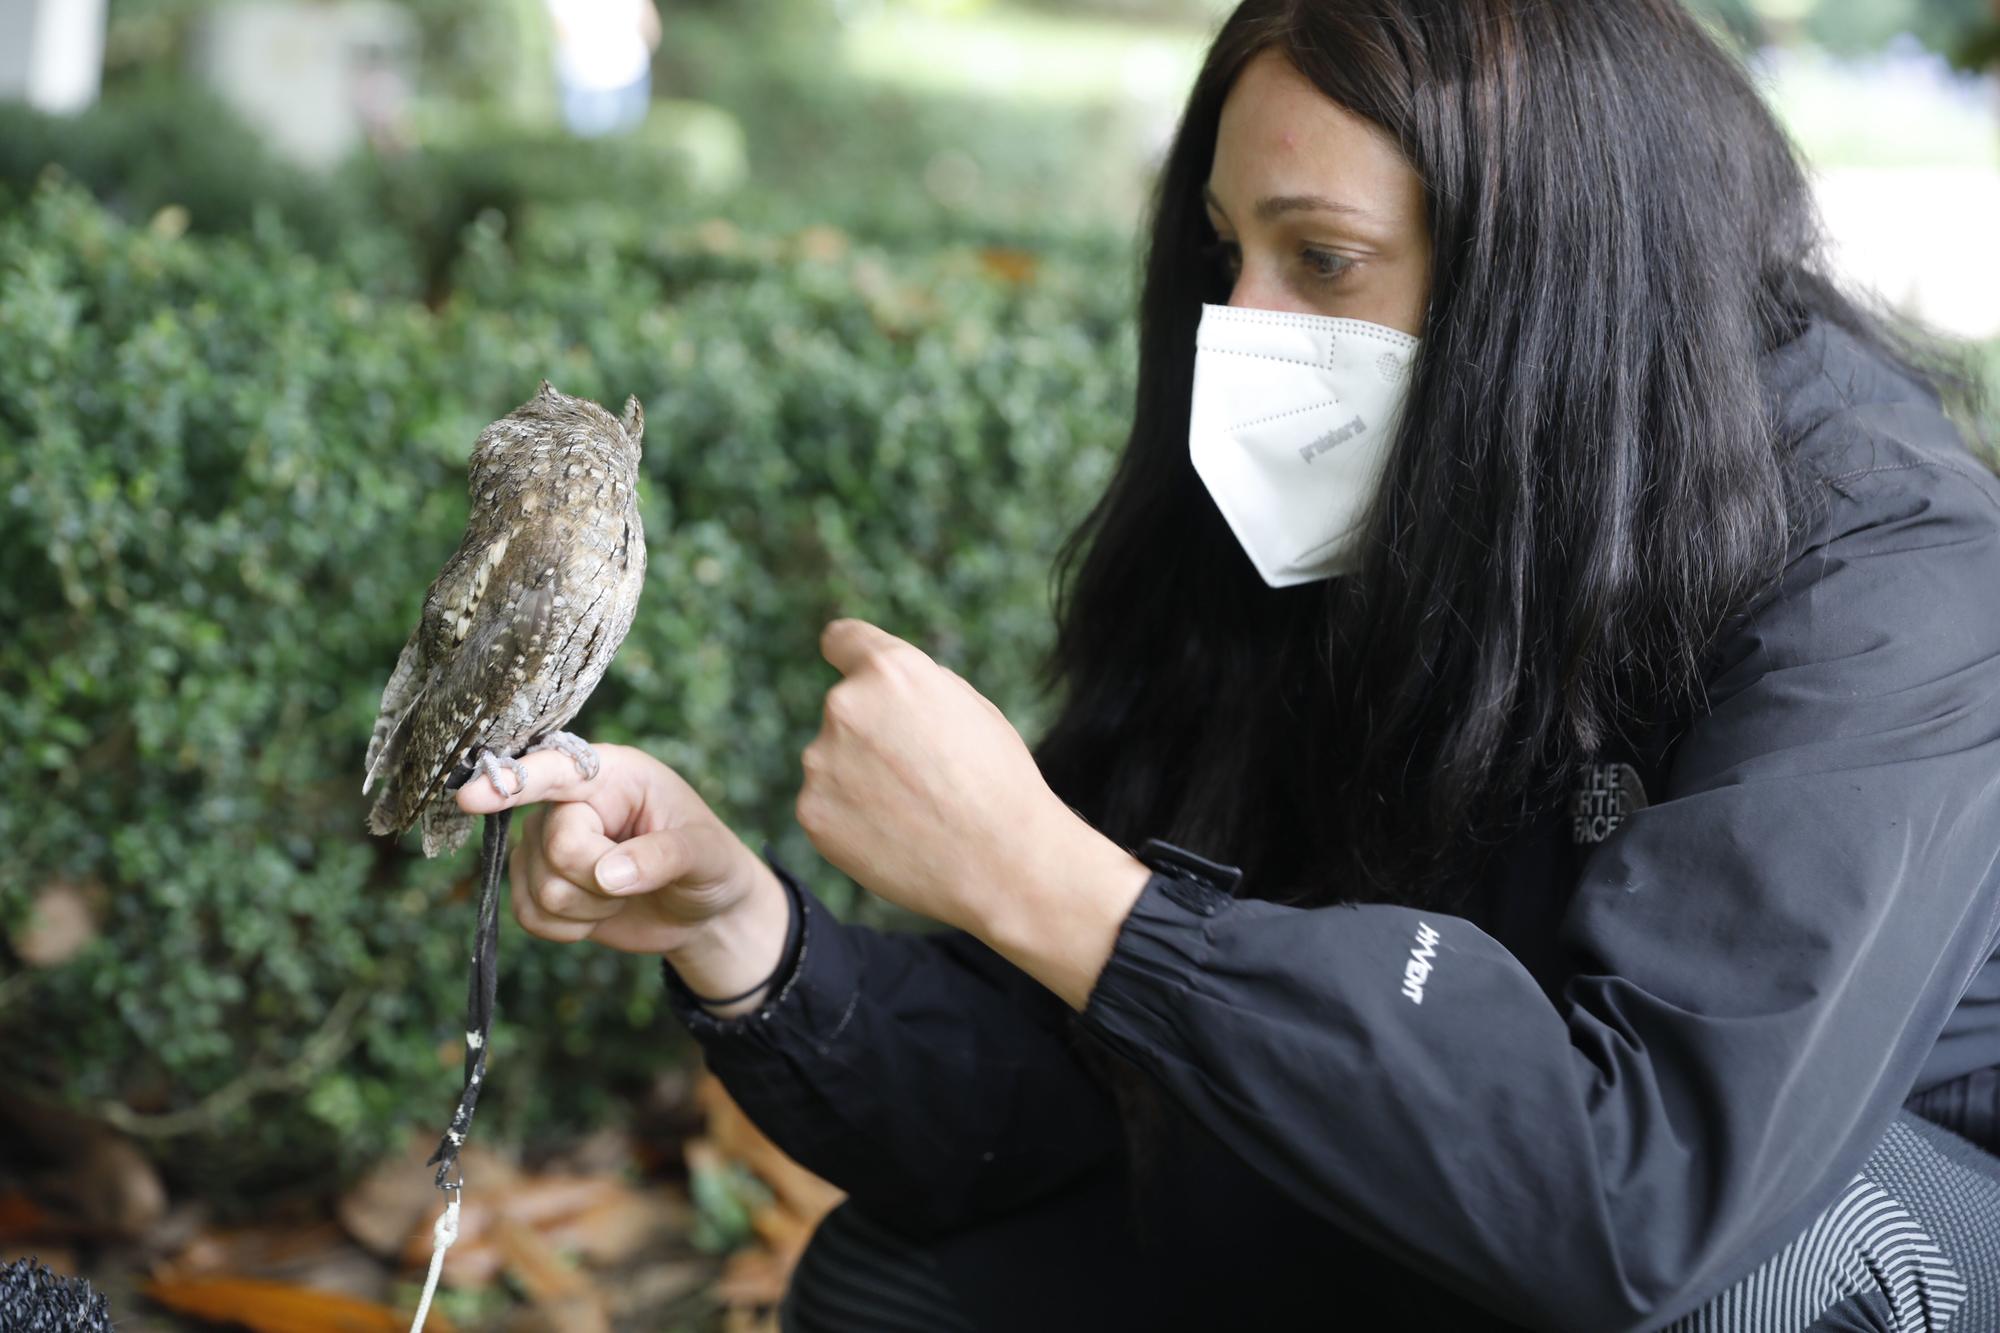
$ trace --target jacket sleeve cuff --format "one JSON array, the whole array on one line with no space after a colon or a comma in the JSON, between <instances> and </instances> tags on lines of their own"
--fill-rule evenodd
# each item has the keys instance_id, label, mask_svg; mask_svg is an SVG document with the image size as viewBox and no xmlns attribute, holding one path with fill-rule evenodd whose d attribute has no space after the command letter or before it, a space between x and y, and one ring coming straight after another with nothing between
<instances>
[{"instance_id":1,"label":"jacket sleeve cuff","mask_svg":"<svg viewBox=\"0 0 2000 1333\"><path fill-rule=\"evenodd\" d=\"M1080 1022L1125 1055L1150 1068L1158 1062L1156 1052L1175 1049L1180 1042L1175 1018L1178 997L1203 988L1202 976L1212 950L1212 925L1236 906L1234 898L1214 887L1156 871L1149 879L1120 928L1111 953L1080 1014Z\"/></svg>"},{"instance_id":2,"label":"jacket sleeve cuff","mask_svg":"<svg viewBox=\"0 0 2000 1333\"><path fill-rule=\"evenodd\" d=\"M843 1027L859 999L860 958L839 920L776 856L767 842L761 853L786 890L794 912L803 917L790 957L782 960L763 1002L755 1009L724 1018L709 1012L668 962L662 958L667 1007L705 1049L776 1050L802 1040L824 1052Z\"/></svg>"}]
</instances>

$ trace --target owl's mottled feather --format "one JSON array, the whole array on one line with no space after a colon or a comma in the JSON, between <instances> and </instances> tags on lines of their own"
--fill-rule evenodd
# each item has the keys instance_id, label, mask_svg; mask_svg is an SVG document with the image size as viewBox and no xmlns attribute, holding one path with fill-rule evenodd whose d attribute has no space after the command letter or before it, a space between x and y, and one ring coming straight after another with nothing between
<instances>
[{"instance_id":1,"label":"owl's mottled feather","mask_svg":"<svg viewBox=\"0 0 2000 1333\"><path fill-rule=\"evenodd\" d=\"M374 833L400 833L420 823L427 857L461 846L472 824L450 794L468 777L481 752L515 758L561 729L581 709L631 625L644 575L647 554L635 493L644 415L636 398L628 400L622 420L589 400L561 394L545 381L535 397L482 431L470 462L471 508L463 538L425 595L421 618L391 674L367 753L363 793L382 787L368 820Z\"/></svg>"}]
</instances>

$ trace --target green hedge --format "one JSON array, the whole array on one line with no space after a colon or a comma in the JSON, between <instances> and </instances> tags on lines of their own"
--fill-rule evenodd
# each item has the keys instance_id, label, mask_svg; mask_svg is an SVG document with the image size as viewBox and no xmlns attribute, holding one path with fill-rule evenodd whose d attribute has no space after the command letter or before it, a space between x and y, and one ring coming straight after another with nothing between
<instances>
[{"instance_id":1,"label":"green hedge","mask_svg":"<svg viewBox=\"0 0 2000 1333\"><path fill-rule=\"evenodd\" d=\"M231 110L197 87L170 80L120 89L80 115L54 117L20 105L0 104L0 213L24 202L52 166L127 220L149 223L165 210L172 226L205 235L245 234L260 225L283 228L300 248L343 269L370 290L442 297L467 224L488 213L512 226L531 212L616 209L635 219L699 216L718 207L747 170L741 129L728 113L700 103L656 100L643 124L616 138L578 140L553 129L524 128L470 114L438 127L426 145L396 154L357 153L333 174L316 175L282 161Z\"/></svg>"},{"instance_id":2,"label":"green hedge","mask_svg":"<svg viewBox=\"0 0 2000 1333\"><path fill-rule=\"evenodd\" d=\"M1031 731L1043 714L1028 681L1047 634L1046 581L1053 547L1101 488L1130 404L1129 268L1105 242L1041 243L1031 255L868 249L831 232L652 226L583 209L470 228L446 300L432 309L305 254L276 227L237 237L174 236L121 221L72 187L48 184L0 224L0 725L11 761L0 769L0 936L20 928L35 893L56 882L88 886L103 905L98 938L68 964L28 971L0 938L0 1071L151 1131L173 1173L245 1191L357 1169L407 1125L440 1126L454 1094L472 854L436 864L364 834L360 760L387 671L464 519L464 460L479 426L528 397L539 377L610 403L637 392L649 416L643 493L652 557L638 622L579 725L588 736L641 744L675 766L753 843L769 835L845 911L847 883L815 858L791 819L798 751L816 730L829 673L815 647L824 620L846 612L870 617L950 660ZM529 939L507 921L494 1078L481 1129L515 1138L576 1131L679 1049L646 961Z\"/></svg>"},{"instance_id":3,"label":"green hedge","mask_svg":"<svg viewBox=\"0 0 2000 1333\"><path fill-rule=\"evenodd\" d=\"M260 210L277 216L316 252L331 253L344 233L365 219L360 197L327 189L319 179L278 159L260 136L211 94L180 81L158 80L120 90L80 114L64 116L41 113L21 103L0 103L0 206L27 198L44 168L53 163L124 216L143 221L165 206L176 205L185 211L194 230L205 232L248 231Z\"/></svg>"}]
</instances>

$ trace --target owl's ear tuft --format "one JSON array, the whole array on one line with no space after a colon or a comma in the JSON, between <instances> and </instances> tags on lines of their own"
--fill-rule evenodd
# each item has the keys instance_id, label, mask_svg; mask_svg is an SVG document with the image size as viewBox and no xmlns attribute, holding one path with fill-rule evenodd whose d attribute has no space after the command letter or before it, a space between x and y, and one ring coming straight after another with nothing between
<instances>
[{"instance_id":1,"label":"owl's ear tuft","mask_svg":"<svg viewBox=\"0 0 2000 1333\"><path fill-rule=\"evenodd\" d=\"M629 438L635 443L640 442L644 432L644 416L642 406L639 399L634 395L627 398L621 423Z\"/></svg>"},{"instance_id":2,"label":"owl's ear tuft","mask_svg":"<svg viewBox=\"0 0 2000 1333\"><path fill-rule=\"evenodd\" d=\"M536 397L541 398L553 398L559 396L558 391L555 390L550 381L545 378L541 380Z\"/></svg>"}]
</instances>

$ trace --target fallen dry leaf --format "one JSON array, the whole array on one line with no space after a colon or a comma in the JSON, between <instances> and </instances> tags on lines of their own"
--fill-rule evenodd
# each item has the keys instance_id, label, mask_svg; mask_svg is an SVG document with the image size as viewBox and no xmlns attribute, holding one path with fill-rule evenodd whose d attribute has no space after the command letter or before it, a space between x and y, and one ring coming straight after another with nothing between
<instances>
[{"instance_id":1,"label":"fallen dry leaf","mask_svg":"<svg viewBox=\"0 0 2000 1333\"><path fill-rule=\"evenodd\" d=\"M15 1244L38 1238L56 1235L69 1229L60 1220L51 1215L27 1194L19 1191L0 1192L0 1245Z\"/></svg>"},{"instance_id":2,"label":"fallen dry leaf","mask_svg":"<svg viewBox=\"0 0 2000 1333\"><path fill-rule=\"evenodd\" d=\"M715 1289L717 1298L729 1306L774 1306L781 1300L789 1278L789 1268L770 1252L758 1246L737 1250L726 1259Z\"/></svg>"},{"instance_id":3,"label":"fallen dry leaf","mask_svg":"<svg viewBox=\"0 0 2000 1333\"><path fill-rule=\"evenodd\" d=\"M358 1243L381 1258L394 1258L403 1252L406 1243L422 1228L422 1243L428 1248L429 1234L425 1213L434 1211L439 1196L430 1171L423 1164L434 1144L434 1138L412 1133L399 1154L376 1165L336 1202L335 1213L341 1224ZM477 1144L465 1149L471 1156Z\"/></svg>"},{"instance_id":4,"label":"fallen dry leaf","mask_svg":"<svg viewBox=\"0 0 2000 1333\"><path fill-rule=\"evenodd\" d=\"M588 1291L590 1285L577 1270L566 1264L533 1228L512 1218L502 1216L496 1220L494 1228L495 1241L506 1259L509 1270L531 1300L539 1303Z\"/></svg>"},{"instance_id":5,"label":"fallen dry leaf","mask_svg":"<svg viewBox=\"0 0 2000 1333\"><path fill-rule=\"evenodd\" d=\"M184 1276L221 1272L269 1274L265 1271L308 1263L343 1243L342 1233L331 1222L308 1225L261 1225L232 1228L203 1228L173 1259L172 1272Z\"/></svg>"},{"instance_id":6,"label":"fallen dry leaf","mask_svg":"<svg viewBox=\"0 0 2000 1333\"><path fill-rule=\"evenodd\" d=\"M795 1258L805 1248L816 1223L798 1215L782 1203L775 1202L751 1210L751 1224L759 1238L778 1256Z\"/></svg>"},{"instance_id":7,"label":"fallen dry leaf","mask_svg":"<svg viewBox=\"0 0 2000 1333\"><path fill-rule=\"evenodd\" d=\"M621 1126L605 1126L591 1132L563 1151L557 1160L548 1164L549 1169L563 1168L574 1174L616 1176L634 1164L636 1158L635 1145L632 1135Z\"/></svg>"},{"instance_id":8,"label":"fallen dry leaf","mask_svg":"<svg viewBox=\"0 0 2000 1333\"><path fill-rule=\"evenodd\" d=\"M550 1174L520 1177L500 1205L501 1212L510 1219L531 1225L539 1226L554 1219L567 1217L614 1200L629 1192L624 1184L613 1177Z\"/></svg>"},{"instance_id":9,"label":"fallen dry leaf","mask_svg":"<svg viewBox=\"0 0 2000 1333\"><path fill-rule=\"evenodd\" d=\"M776 1329L774 1307L782 1298L792 1272L815 1227L846 1195L790 1158L755 1125L712 1074L705 1071L697 1078L692 1096L706 1116L707 1136L687 1140L682 1147L691 1172L720 1171L729 1160L740 1163L771 1189L773 1199L750 1209L750 1220L758 1241L728 1256L714 1292L725 1307L725 1327L763 1332Z\"/></svg>"},{"instance_id":10,"label":"fallen dry leaf","mask_svg":"<svg viewBox=\"0 0 2000 1333\"><path fill-rule=\"evenodd\" d=\"M143 1234L163 1217L168 1207L165 1188L149 1158L132 1143L107 1131L92 1137L84 1151L57 1172L36 1181L46 1197L67 1200L71 1214L111 1235L135 1237Z\"/></svg>"},{"instance_id":11,"label":"fallen dry leaf","mask_svg":"<svg viewBox=\"0 0 2000 1333\"><path fill-rule=\"evenodd\" d=\"M165 1188L150 1161L132 1142L94 1118L36 1098L14 1095L0 1100L0 1132L10 1150L18 1150L32 1165L23 1184L32 1202L68 1234L127 1239L140 1237L161 1220L168 1206Z\"/></svg>"},{"instance_id":12,"label":"fallen dry leaf","mask_svg":"<svg viewBox=\"0 0 2000 1333\"><path fill-rule=\"evenodd\" d=\"M481 1287L491 1282L503 1266L503 1259L488 1237L489 1227L521 1180L520 1171L507 1159L476 1144L467 1145L460 1159L467 1186L462 1195L457 1242L446 1253L440 1283L455 1289ZM429 1264L436 1220L445 1208L445 1196L432 1185L429 1168L418 1171L427 1198L415 1223L402 1239L401 1258L405 1265L420 1270Z\"/></svg>"},{"instance_id":13,"label":"fallen dry leaf","mask_svg":"<svg viewBox=\"0 0 2000 1333\"><path fill-rule=\"evenodd\" d=\"M507 1262L507 1271L534 1303L534 1312L511 1319L509 1330L518 1333L610 1333L610 1322L604 1298L585 1274L565 1263L550 1244L530 1226L504 1215L495 1222L495 1239Z\"/></svg>"},{"instance_id":14,"label":"fallen dry leaf","mask_svg":"<svg viewBox=\"0 0 2000 1333\"><path fill-rule=\"evenodd\" d=\"M522 1307L509 1314L501 1328L501 1333L593 1333L606 1327L600 1314L590 1307L574 1308L566 1304Z\"/></svg>"},{"instance_id":15,"label":"fallen dry leaf","mask_svg":"<svg viewBox=\"0 0 2000 1333\"><path fill-rule=\"evenodd\" d=\"M692 1226L692 1211L684 1201L662 1188L641 1190L614 1176L551 1172L531 1175L500 1163L474 1159L468 1147L467 1179L480 1181L462 1197L458 1242L447 1252L441 1282L454 1288L479 1287L491 1282L508 1263L504 1247L496 1242L495 1230L501 1218L533 1229L551 1250L574 1254L589 1266L606 1267L626 1262L663 1236L686 1233ZM445 1201L431 1189L413 1223L404 1232L396 1248L404 1265L418 1268L428 1263L434 1223ZM385 1235L396 1213L377 1218L357 1197L350 1230L358 1223ZM385 1199L393 1187L379 1186Z\"/></svg>"},{"instance_id":16,"label":"fallen dry leaf","mask_svg":"<svg viewBox=\"0 0 2000 1333\"><path fill-rule=\"evenodd\" d=\"M164 1263L154 1264L151 1271L155 1278L190 1278L209 1274L280 1282L329 1294L337 1294L363 1301L380 1301L388 1296L390 1279L376 1256L354 1243L343 1229L329 1220L316 1222L274 1222L235 1228L197 1227Z\"/></svg>"},{"instance_id":17,"label":"fallen dry leaf","mask_svg":"<svg viewBox=\"0 0 2000 1333\"><path fill-rule=\"evenodd\" d=\"M67 1248L29 1247L19 1247L0 1245L0 1268L24 1259L34 1260L58 1275L65 1277L77 1277L79 1273L76 1252Z\"/></svg>"},{"instance_id":18,"label":"fallen dry leaf","mask_svg":"<svg viewBox=\"0 0 2000 1333\"><path fill-rule=\"evenodd\" d=\"M618 1189L578 1212L548 1221L542 1228L545 1237L556 1249L574 1253L592 1266L609 1267L630 1261L663 1237L690 1233L694 1220L692 1207L678 1197L658 1189L641 1192L621 1184Z\"/></svg>"},{"instance_id":19,"label":"fallen dry leaf","mask_svg":"<svg viewBox=\"0 0 2000 1333\"><path fill-rule=\"evenodd\" d=\"M707 1259L678 1259L650 1264L623 1275L610 1294L612 1313L619 1316L654 1310L675 1303L709 1282L717 1266Z\"/></svg>"},{"instance_id":20,"label":"fallen dry leaf","mask_svg":"<svg viewBox=\"0 0 2000 1333\"><path fill-rule=\"evenodd\" d=\"M147 1282L142 1289L147 1297L183 1315L212 1322L238 1324L257 1333L404 1333L414 1312L402 1313L388 1307L345 1296L268 1280L219 1275L165 1276ZM427 1326L435 1333L452 1333L449 1321L434 1308Z\"/></svg>"},{"instance_id":21,"label":"fallen dry leaf","mask_svg":"<svg viewBox=\"0 0 2000 1333\"><path fill-rule=\"evenodd\" d=\"M724 1156L741 1162L759 1177L792 1211L814 1226L847 1196L842 1191L797 1163L768 1138L731 1098L720 1080L705 1071L697 1082L695 1096L708 1115L708 1137Z\"/></svg>"}]
</instances>

